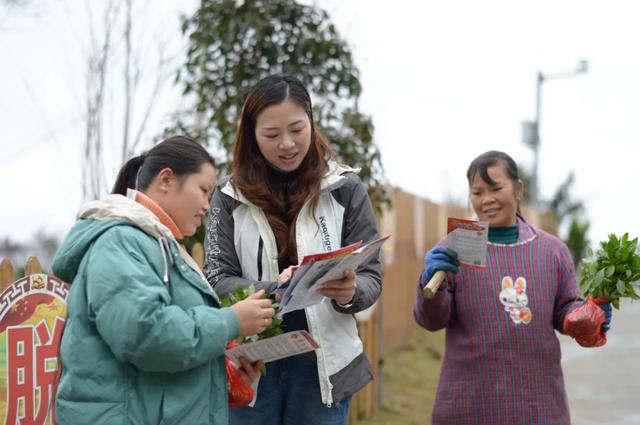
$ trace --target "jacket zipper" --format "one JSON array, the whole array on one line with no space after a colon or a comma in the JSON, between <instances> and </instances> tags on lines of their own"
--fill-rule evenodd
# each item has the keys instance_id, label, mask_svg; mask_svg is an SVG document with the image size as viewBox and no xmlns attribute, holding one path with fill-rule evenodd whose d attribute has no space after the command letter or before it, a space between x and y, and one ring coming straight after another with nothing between
<instances>
[{"instance_id":1,"label":"jacket zipper","mask_svg":"<svg viewBox=\"0 0 640 425\"><path fill-rule=\"evenodd\" d=\"M262 276L263 272L262 265L262 255L264 243L262 237L260 237L259 241L257 257L257 259L258 281L262 281Z\"/></svg>"}]
</instances>

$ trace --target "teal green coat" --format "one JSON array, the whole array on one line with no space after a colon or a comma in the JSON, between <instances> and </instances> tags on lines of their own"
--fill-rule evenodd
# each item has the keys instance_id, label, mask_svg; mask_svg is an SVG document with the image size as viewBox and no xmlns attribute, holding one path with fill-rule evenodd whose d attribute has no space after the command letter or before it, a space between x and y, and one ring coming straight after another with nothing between
<instances>
[{"instance_id":1,"label":"teal green coat","mask_svg":"<svg viewBox=\"0 0 640 425\"><path fill-rule=\"evenodd\" d=\"M228 424L227 384L223 352L227 342L238 336L239 326L236 316L230 308L219 308L217 297L169 232L147 209L123 196L111 195L106 204L92 203L81 212L81 218L66 237L54 261L53 270L56 275L71 284L68 300L68 317L61 344L62 374L56 398L56 417L59 424L123 425L172 424Z\"/></svg>"}]
</instances>

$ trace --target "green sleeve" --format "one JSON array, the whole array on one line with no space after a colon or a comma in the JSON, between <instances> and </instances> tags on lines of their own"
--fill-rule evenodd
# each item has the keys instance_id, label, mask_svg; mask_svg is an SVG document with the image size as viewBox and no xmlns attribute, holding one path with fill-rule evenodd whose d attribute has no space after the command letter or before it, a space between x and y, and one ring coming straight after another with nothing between
<instances>
[{"instance_id":1,"label":"green sleeve","mask_svg":"<svg viewBox=\"0 0 640 425\"><path fill-rule=\"evenodd\" d=\"M119 360L132 363L141 370L150 371L175 372L189 369L209 361L223 354L228 341L239 336L239 323L237 317L230 308L217 309L206 305L197 306L187 309L171 304L171 294L143 253L143 249L159 249L145 234L135 235L139 230L121 226L111 230L97 240L91 254L87 270L87 302L89 317L94 320L98 332Z\"/></svg>"}]
</instances>

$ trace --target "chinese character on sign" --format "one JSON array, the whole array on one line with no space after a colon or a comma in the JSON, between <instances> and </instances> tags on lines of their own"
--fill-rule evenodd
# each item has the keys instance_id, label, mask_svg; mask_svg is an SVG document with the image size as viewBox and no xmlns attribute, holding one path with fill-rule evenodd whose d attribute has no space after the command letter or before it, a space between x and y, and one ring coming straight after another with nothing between
<instances>
[{"instance_id":1,"label":"chinese character on sign","mask_svg":"<svg viewBox=\"0 0 640 425\"><path fill-rule=\"evenodd\" d=\"M55 410L54 405L58 376L58 349L66 317L66 300L68 288L65 283L47 275L30 275L16 282L4 290L0 296L0 354L6 358L6 370L0 372L0 424L11 425L55 425Z\"/></svg>"},{"instance_id":2,"label":"chinese character on sign","mask_svg":"<svg viewBox=\"0 0 640 425\"><path fill-rule=\"evenodd\" d=\"M52 396L55 392L55 380L57 372L57 343L60 339L65 320L56 318L55 327L51 335L45 320L41 321L36 327L30 326L24 326L12 327L7 330L7 362L9 367L7 391L7 403L6 424L15 424L19 418L21 425L37 425L44 424L52 405ZM33 344L37 337L38 344Z\"/></svg>"}]
</instances>

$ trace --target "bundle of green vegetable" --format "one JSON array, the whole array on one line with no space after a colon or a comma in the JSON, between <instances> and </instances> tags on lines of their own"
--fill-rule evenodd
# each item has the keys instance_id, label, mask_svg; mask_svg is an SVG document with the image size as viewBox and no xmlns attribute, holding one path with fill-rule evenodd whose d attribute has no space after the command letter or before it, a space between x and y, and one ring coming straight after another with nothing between
<instances>
[{"instance_id":1,"label":"bundle of green vegetable","mask_svg":"<svg viewBox=\"0 0 640 425\"><path fill-rule=\"evenodd\" d=\"M283 333L281 325L283 320L274 318L273 318L271 323L264 331L257 335L246 337L238 337L238 343L241 344L245 342L253 342L262 339L264 339L279 335ZM245 299L256 292L254 284L247 287L237 286L235 292L221 299L221 307L229 307L238 302ZM279 304L273 301L272 302L272 306L277 312L279 308Z\"/></svg>"},{"instance_id":2,"label":"bundle of green vegetable","mask_svg":"<svg viewBox=\"0 0 640 425\"><path fill-rule=\"evenodd\" d=\"M619 302L620 298L640 299L633 286L633 282L640 280L640 256L637 252L638 239L629 240L626 232L620 239L614 234L609 235L609 239L600 243L601 248L594 254L589 248L588 259L583 260L580 286L585 296L590 296L594 298L607 298L615 308L619 310Z\"/></svg>"}]
</instances>

